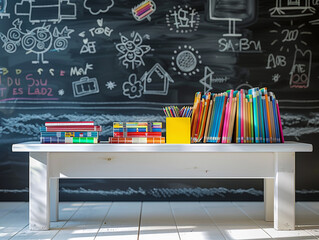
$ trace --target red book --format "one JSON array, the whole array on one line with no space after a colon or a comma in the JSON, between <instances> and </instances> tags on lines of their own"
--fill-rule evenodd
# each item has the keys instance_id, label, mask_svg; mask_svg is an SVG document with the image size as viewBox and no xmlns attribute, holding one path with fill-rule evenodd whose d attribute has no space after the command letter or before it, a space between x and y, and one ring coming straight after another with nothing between
<instances>
[{"instance_id":1,"label":"red book","mask_svg":"<svg viewBox=\"0 0 319 240\"><path fill-rule=\"evenodd\" d=\"M126 135L128 137L161 137L162 135L162 133L160 132L127 132ZM124 133L122 132L114 132L113 135L115 137L124 137Z\"/></svg>"},{"instance_id":2,"label":"red book","mask_svg":"<svg viewBox=\"0 0 319 240\"><path fill-rule=\"evenodd\" d=\"M45 125L46 127L51 126L85 126L90 125L88 126L94 125L94 121L67 121L63 122L45 122Z\"/></svg>"},{"instance_id":3,"label":"red book","mask_svg":"<svg viewBox=\"0 0 319 240\"><path fill-rule=\"evenodd\" d=\"M101 126L87 125L77 125L75 126L54 126L40 127L40 131L43 132L68 132L75 131L73 132L91 131L102 131L102 127Z\"/></svg>"}]
</instances>

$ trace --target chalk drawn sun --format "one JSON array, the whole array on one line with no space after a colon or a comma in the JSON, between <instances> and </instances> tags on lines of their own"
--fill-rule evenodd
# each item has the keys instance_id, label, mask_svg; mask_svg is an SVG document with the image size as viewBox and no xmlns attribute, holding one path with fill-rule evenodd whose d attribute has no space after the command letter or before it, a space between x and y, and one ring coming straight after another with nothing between
<instances>
[{"instance_id":1,"label":"chalk drawn sun","mask_svg":"<svg viewBox=\"0 0 319 240\"><path fill-rule=\"evenodd\" d=\"M180 75L189 76L194 75L199 72L198 65L202 63L201 56L197 50L195 50L192 46L184 45L183 47L181 46L178 47L178 50L175 50L172 59L171 65L172 65L174 71L175 71Z\"/></svg>"},{"instance_id":2,"label":"chalk drawn sun","mask_svg":"<svg viewBox=\"0 0 319 240\"><path fill-rule=\"evenodd\" d=\"M278 74L274 74L272 77L272 79L274 82L278 82L280 78L280 74L276 73Z\"/></svg>"}]
</instances>

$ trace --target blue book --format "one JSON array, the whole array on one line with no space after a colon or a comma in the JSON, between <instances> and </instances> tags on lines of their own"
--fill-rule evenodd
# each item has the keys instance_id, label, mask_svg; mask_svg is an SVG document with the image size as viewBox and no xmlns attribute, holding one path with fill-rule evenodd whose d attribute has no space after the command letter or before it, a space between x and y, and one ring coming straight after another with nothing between
<instances>
[{"instance_id":1,"label":"blue book","mask_svg":"<svg viewBox=\"0 0 319 240\"><path fill-rule=\"evenodd\" d=\"M270 143L269 133L267 116L266 102L265 97L262 97L263 110L264 118L264 124L266 139L266 143Z\"/></svg>"},{"instance_id":2,"label":"blue book","mask_svg":"<svg viewBox=\"0 0 319 240\"><path fill-rule=\"evenodd\" d=\"M276 142L280 143L280 134L279 127L278 116L277 111L276 100L273 95L272 97L271 95L271 100L273 107L273 112L275 125L276 137Z\"/></svg>"},{"instance_id":3,"label":"blue book","mask_svg":"<svg viewBox=\"0 0 319 240\"><path fill-rule=\"evenodd\" d=\"M98 137L98 132L41 132L41 137L56 137L60 138L71 137Z\"/></svg>"},{"instance_id":4,"label":"blue book","mask_svg":"<svg viewBox=\"0 0 319 240\"><path fill-rule=\"evenodd\" d=\"M219 109L221 98L222 97L218 96L216 98L216 110L214 115L214 119L212 127L211 139L211 143L212 141L214 144L215 140L215 137L217 125L219 110Z\"/></svg>"},{"instance_id":5,"label":"blue book","mask_svg":"<svg viewBox=\"0 0 319 240\"><path fill-rule=\"evenodd\" d=\"M260 119L260 125L261 137L260 141L264 143L266 142L265 139L264 121L263 107L262 100L262 94L260 90L259 92L259 103Z\"/></svg>"}]
</instances>

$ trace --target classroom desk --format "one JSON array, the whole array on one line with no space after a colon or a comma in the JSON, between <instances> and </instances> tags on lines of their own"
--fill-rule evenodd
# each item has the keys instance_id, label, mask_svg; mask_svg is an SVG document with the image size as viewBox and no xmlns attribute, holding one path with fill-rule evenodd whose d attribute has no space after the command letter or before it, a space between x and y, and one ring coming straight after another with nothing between
<instances>
[{"instance_id":1,"label":"classroom desk","mask_svg":"<svg viewBox=\"0 0 319 240\"><path fill-rule=\"evenodd\" d=\"M274 221L274 228L278 230L295 230L295 152L312 152L312 144L292 142L281 144L156 144L43 144L36 142L26 142L12 145L13 152L29 152L29 224L30 230L48 230L50 226L50 221L58 221L59 185L59 179L70 178L121 178L132 179L137 178L152 179L156 178L179 179L206 179L227 178L264 179L264 185L265 217L266 221Z\"/></svg>"}]
</instances>

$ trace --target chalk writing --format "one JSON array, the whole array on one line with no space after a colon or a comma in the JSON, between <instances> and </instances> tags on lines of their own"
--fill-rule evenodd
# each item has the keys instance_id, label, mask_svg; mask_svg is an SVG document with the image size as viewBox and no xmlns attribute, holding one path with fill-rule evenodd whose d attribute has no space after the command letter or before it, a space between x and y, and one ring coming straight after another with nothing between
<instances>
[{"instance_id":1,"label":"chalk writing","mask_svg":"<svg viewBox=\"0 0 319 240\"><path fill-rule=\"evenodd\" d=\"M137 68L142 65L146 65L145 64L143 60L143 56L151 50L151 47L148 45L143 45L143 40L140 34L138 33L132 33L133 37L132 38L134 39L130 40L126 37L120 34L121 38L121 43L116 44L115 46L119 53L119 59L126 68L130 67L129 66L133 69Z\"/></svg>"},{"instance_id":2,"label":"chalk writing","mask_svg":"<svg viewBox=\"0 0 319 240\"><path fill-rule=\"evenodd\" d=\"M96 42L94 41L90 41L86 38L87 39L83 39L83 46L81 47L80 54L87 53L92 54L96 53Z\"/></svg>"},{"instance_id":3,"label":"chalk writing","mask_svg":"<svg viewBox=\"0 0 319 240\"><path fill-rule=\"evenodd\" d=\"M114 1L112 0L84 0L84 2L83 4L85 9L89 10L89 12L93 15L97 15L101 13L105 13L109 11L113 6L114 5Z\"/></svg>"},{"instance_id":4,"label":"chalk writing","mask_svg":"<svg viewBox=\"0 0 319 240\"><path fill-rule=\"evenodd\" d=\"M88 95L99 93L99 88L98 83L96 78L83 77L79 80L74 82L72 82L73 93L74 97L82 97Z\"/></svg>"},{"instance_id":5,"label":"chalk writing","mask_svg":"<svg viewBox=\"0 0 319 240\"><path fill-rule=\"evenodd\" d=\"M111 29L108 27L107 26L103 28L103 20L102 18L97 20L98 27L93 28L89 29L89 33L90 32L92 37L95 37L95 35L99 35L104 34L109 37L110 37L112 32L113 32L113 29ZM84 37L85 37L85 32L83 32L78 35Z\"/></svg>"},{"instance_id":6,"label":"chalk writing","mask_svg":"<svg viewBox=\"0 0 319 240\"><path fill-rule=\"evenodd\" d=\"M169 10L169 12L166 16L166 20L167 26L168 26L170 31L174 31L177 33L186 33L194 31L197 31L199 24L200 20L200 16L196 10L186 5L183 8L179 5L173 7L173 10Z\"/></svg>"},{"instance_id":7,"label":"chalk writing","mask_svg":"<svg viewBox=\"0 0 319 240\"><path fill-rule=\"evenodd\" d=\"M70 0L49 0L43 1L25 0L21 0L21 2L15 5L15 14L18 16L28 16L31 23L48 22L58 23L64 20L72 20L76 19L77 12L75 3L70 3Z\"/></svg>"},{"instance_id":8,"label":"chalk writing","mask_svg":"<svg viewBox=\"0 0 319 240\"><path fill-rule=\"evenodd\" d=\"M109 81L104 85L108 88L106 89L112 90L117 86L115 82L111 81Z\"/></svg>"},{"instance_id":9,"label":"chalk writing","mask_svg":"<svg viewBox=\"0 0 319 240\"><path fill-rule=\"evenodd\" d=\"M309 49L303 52L299 49L296 49L295 51L293 64L290 73L290 87L293 88L308 88L310 83L310 78L312 59L312 53Z\"/></svg>"},{"instance_id":10,"label":"chalk writing","mask_svg":"<svg viewBox=\"0 0 319 240\"><path fill-rule=\"evenodd\" d=\"M193 48L194 47L187 45L182 46L179 46L177 51L176 49L172 58L171 66L172 65L174 71L176 71L179 75L183 74L185 76L189 76L194 75L198 72L199 72L198 64L202 64L201 56L198 51Z\"/></svg>"},{"instance_id":11,"label":"chalk writing","mask_svg":"<svg viewBox=\"0 0 319 240\"><path fill-rule=\"evenodd\" d=\"M71 67L70 72L70 76L72 76L77 75L75 76L87 75L88 71L89 70L93 70L93 64L86 63L86 64L85 68L79 67L73 66L75 67Z\"/></svg>"},{"instance_id":12,"label":"chalk writing","mask_svg":"<svg viewBox=\"0 0 319 240\"><path fill-rule=\"evenodd\" d=\"M138 98L140 98L142 95L143 88L142 83L139 79L138 81L136 74L131 74L129 77L128 81L123 83L122 87L123 91L123 95L126 96L131 99Z\"/></svg>"},{"instance_id":13,"label":"chalk writing","mask_svg":"<svg viewBox=\"0 0 319 240\"><path fill-rule=\"evenodd\" d=\"M286 57L281 55L278 55L274 56L274 54L269 54L268 56L266 69L270 69L278 67L285 67L287 63L286 61Z\"/></svg>"},{"instance_id":14,"label":"chalk writing","mask_svg":"<svg viewBox=\"0 0 319 240\"><path fill-rule=\"evenodd\" d=\"M247 38L234 39L230 39L222 38L218 40L219 46L219 51L222 52L254 52L258 53L262 52L261 44L260 40L256 41L247 39Z\"/></svg>"},{"instance_id":15,"label":"chalk writing","mask_svg":"<svg viewBox=\"0 0 319 240\"><path fill-rule=\"evenodd\" d=\"M294 17L300 17L312 15L316 13L316 9L310 5L310 0L290 0L286 1L280 0L276 0L276 6L273 8L269 9L270 15L272 17L284 17L282 18L289 17L287 18Z\"/></svg>"},{"instance_id":16,"label":"chalk writing","mask_svg":"<svg viewBox=\"0 0 319 240\"><path fill-rule=\"evenodd\" d=\"M51 76L54 76L56 71L55 69L51 68L47 71L49 72ZM37 71L37 73L41 76L44 70L42 68L38 68ZM60 76L64 76L65 75L65 71L63 70L58 70Z\"/></svg>"},{"instance_id":17,"label":"chalk writing","mask_svg":"<svg viewBox=\"0 0 319 240\"><path fill-rule=\"evenodd\" d=\"M0 32L0 39L4 42L3 49L9 53L13 53L17 51L17 47L21 45L27 54L33 53L37 55L37 60L32 62L33 64L37 64L41 63L46 64L50 62L44 60L44 54L51 50L53 44L53 49L56 51L61 51L65 50L68 46L68 40L66 40L70 38L70 35L74 30L64 27L61 32L55 27L52 34L50 30L51 25L45 25L45 24L41 27L37 27L31 30L22 31L21 28L22 21L17 19L12 23L14 27L9 29L7 33L7 36Z\"/></svg>"},{"instance_id":18,"label":"chalk writing","mask_svg":"<svg viewBox=\"0 0 319 240\"><path fill-rule=\"evenodd\" d=\"M174 83L174 81L167 72L160 64L156 63L150 70L145 72L141 78L141 80L144 84L144 94L161 95L166 95L168 94L169 86L170 83Z\"/></svg>"},{"instance_id":19,"label":"chalk writing","mask_svg":"<svg viewBox=\"0 0 319 240\"><path fill-rule=\"evenodd\" d=\"M6 12L7 6L7 0L0 0L0 18L3 19L5 17L10 18L10 14Z\"/></svg>"},{"instance_id":20,"label":"chalk writing","mask_svg":"<svg viewBox=\"0 0 319 240\"><path fill-rule=\"evenodd\" d=\"M145 19L146 19L149 21L151 21L151 17L150 17L156 10L156 6L154 1L150 0L146 0L144 1L133 8L132 7L132 12L133 16L137 21L141 21Z\"/></svg>"},{"instance_id":21,"label":"chalk writing","mask_svg":"<svg viewBox=\"0 0 319 240\"><path fill-rule=\"evenodd\" d=\"M272 77L272 81L276 83L278 82L281 76L279 75L281 74L276 73L278 74L274 74Z\"/></svg>"}]
</instances>

